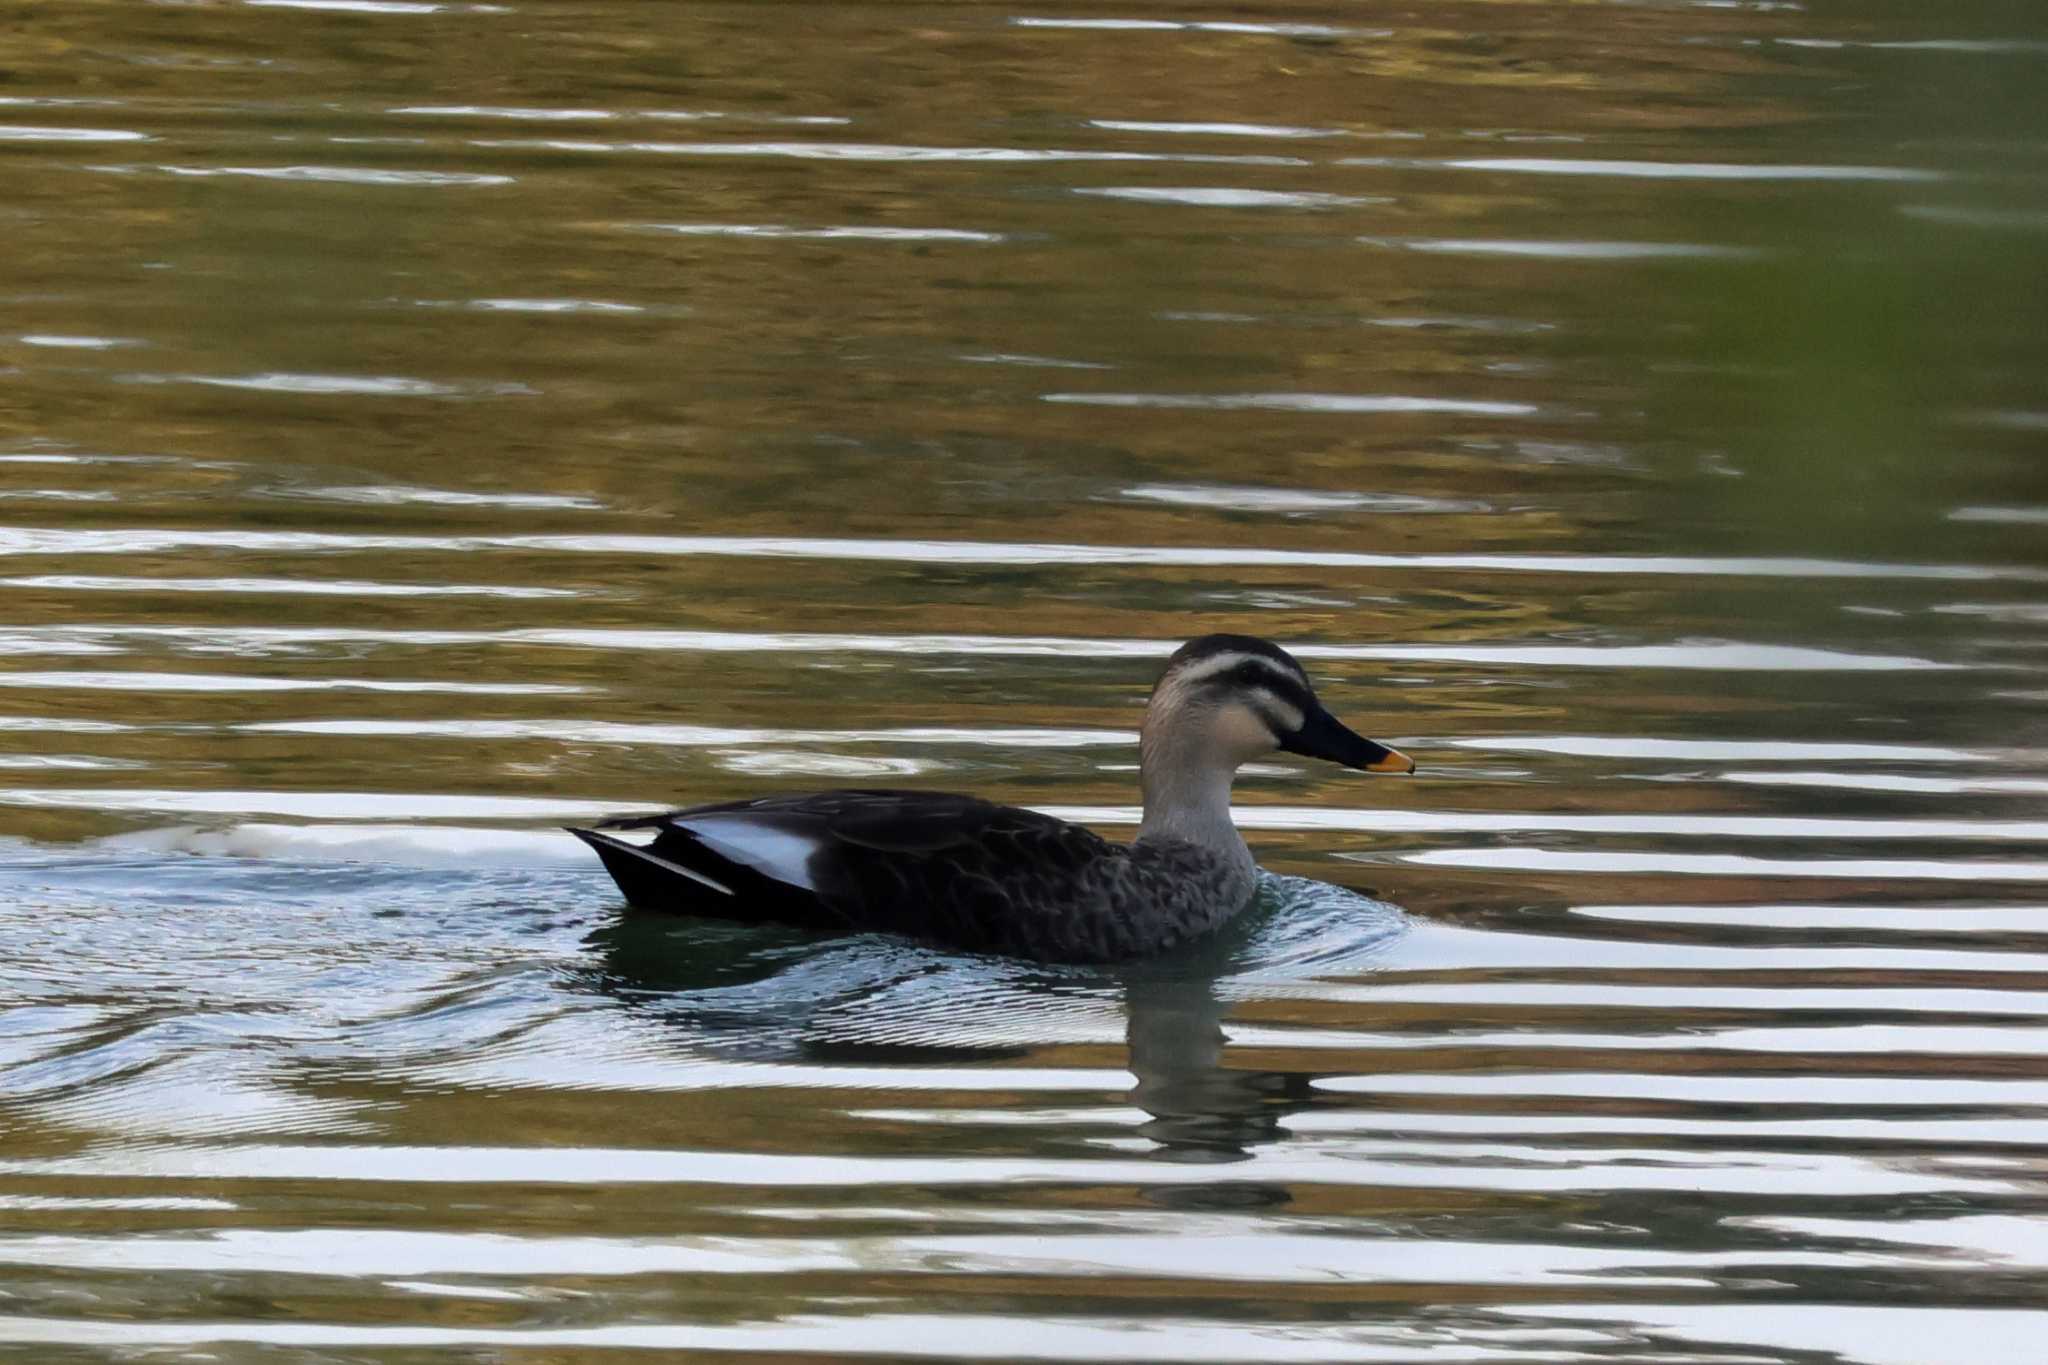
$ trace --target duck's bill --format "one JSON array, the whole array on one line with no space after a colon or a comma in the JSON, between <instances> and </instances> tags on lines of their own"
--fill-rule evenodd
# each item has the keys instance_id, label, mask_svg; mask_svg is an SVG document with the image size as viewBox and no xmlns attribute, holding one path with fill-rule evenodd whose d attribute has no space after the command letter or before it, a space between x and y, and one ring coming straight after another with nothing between
<instances>
[{"instance_id":1,"label":"duck's bill","mask_svg":"<svg viewBox=\"0 0 2048 1365\"><path fill-rule=\"evenodd\" d=\"M1318 708L1295 733L1282 739L1280 746L1284 750L1337 763L1359 770L1376 773L1409 774L1415 771L1415 762L1403 753L1357 734L1325 710Z\"/></svg>"}]
</instances>

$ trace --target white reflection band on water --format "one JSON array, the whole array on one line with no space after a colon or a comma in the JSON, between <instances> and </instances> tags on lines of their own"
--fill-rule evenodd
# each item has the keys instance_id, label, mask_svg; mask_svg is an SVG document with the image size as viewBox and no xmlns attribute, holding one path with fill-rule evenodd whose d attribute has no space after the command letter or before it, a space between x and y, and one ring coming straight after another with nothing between
<instances>
[{"instance_id":1,"label":"white reflection band on water","mask_svg":"<svg viewBox=\"0 0 2048 1365\"><path fill-rule=\"evenodd\" d=\"M132 733L145 728L127 723L60 717L53 718L0 716L0 733L15 732L101 734Z\"/></svg>"},{"instance_id":2,"label":"white reflection band on water","mask_svg":"<svg viewBox=\"0 0 2048 1365\"><path fill-rule=\"evenodd\" d=\"M686 236L728 237L780 240L997 243L1008 239L1002 233L953 228L929 228L847 225L812 227L778 224L650 223L637 225L641 230Z\"/></svg>"},{"instance_id":3,"label":"white reflection band on water","mask_svg":"<svg viewBox=\"0 0 2048 1365\"><path fill-rule=\"evenodd\" d=\"M1996 524L2048 526L2048 507L2024 506L2012 507L1975 506L1955 509L1947 515L1950 521Z\"/></svg>"},{"instance_id":4,"label":"white reflection band on water","mask_svg":"<svg viewBox=\"0 0 2048 1365\"><path fill-rule=\"evenodd\" d=\"M242 5L252 8L270 8L389 15L427 15L458 8L489 12L497 6L457 6L425 0L241 0Z\"/></svg>"},{"instance_id":5,"label":"white reflection band on water","mask_svg":"<svg viewBox=\"0 0 2048 1365\"><path fill-rule=\"evenodd\" d=\"M128 130L12 125L0 125L0 142L35 142L100 143L154 141L150 135Z\"/></svg>"},{"instance_id":6,"label":"white reflection band on water","mask_svg":"<svg viewBox=\"0 0 2048 1365\"><path fill-rule=\"evenodd\" d=\"M1896 1118L1856 1118L1837 1113L1815 1118L1588 1113L1556 1114L1517 1112L1512 1119L1512 1130L1523 1136L1713 1137L1757 1143L1826 1141L1842 1145L1916 1146L1961 1143L2035 1147L2048 1139L2048 1115L2031 1118L1929 1119L1919 1112ZM1287 1114L1284 1125L1289 1135L1366 1133L1391 1137L1410 1134L1497 1136L1507 1127L1500 1114L1446 1110L1398 1110L1374 1102L1356 1109L1327 1106ZM950 1106L927 1109L872 1109L856 1111L852 1116L887 1123L916 1123L946 1126L1085 1128L1107 1131L1144 1125L1152 1116L1141 1109L1107 1104L1090 1107L1035 1107L1028 1109L968 1109ZM1003 1211L949 1211L949 1221L1002 1221ZM1031 1215L1010 1212L1010 1221L1030 1221ZM907 1219L918 1216L900 1211L894 1216ZM1134 1216L1123 1210L1119 1223ZM878 1210L863 1216L887 1217ZM785 1213L760 1216L802 1217Z\"/></svg>"},{"instance_id":7,"label":"white reflection band on water","mask_svg":"<svg viewBox=\"0 0 2048 1365\"><path fill-rule=\"evenodd\" d=\"M1348 136L1344 129L1248 123L1090 119L1088 125L1108 131L1196 135L1262 137L1284 139L1318 139Z\"/></svg>"},{"instance_id":8,"label":"white reflection band on water","mask_svg":"<svg viewBox=\"0 0 2048 1365\"><path fill-rule=\"evenodd\" d=\"M1192 31L1247 35L1305 38L1384 38L1393 36L1395 31L1388 29L1365 29L1306 23L1221 20L1183 20L1076 17L1011 17L1009 22L1016 27L1105 31L1118 32Z\"/></svg>"},{"instance_id":9,"label":"white reflection band on water","mask_svg":"<svg viewBox=\"0 0 2048 1365\"><path fill-rule=\"evenodd\" d=\"M226 828L170 827L110 835L94 841L92 847L112 854L165 853L273 859L292 862L372 862L415 868L591 867L587 848L562 830L391 823L324 823L304 825L245 823Z\"/></svg>"},{"instance_id":10,"label":"white reflection band on water","mask_svg":"<svg viewBox=\"0 0 2048 1365\"><path fill-rule=\"evenodd\" d=\"M1809 1057L1852 1055L1897 1058L2036 1057L2048 1052L2048 1029L2035 1024L1969 1026L1912 1024L1819 1025L1775 1028L1709 1025L1692 1020L1683 1032L1544 1032L1531 1027L1503 1031L1370 1033L1361 1031L1233 1024L1229 1034L1234 1045L1259 1048L1295 1048L1346 1051L1395 1051L1414 1054L1482 1048L1490 1054L1541 1053L1563 1055L1542 1060L1572 1060L1571 1053L1655 1052L1678 1058L1740 1053Z\"/></svg>"},{"instance_id":11,"label":"white reflection band on water","mask_svg":"<svg viewBox=\"0 0 2048 1365\"><path fill-rule=\"evenodd\" d=\"M2023 777L1932 777L1885 774L1765 771L1726 771L1714 774L1714 781L1758 785L1817 788L1828 790L1852 789L1907 794L1985 794L2048 795L2048 779Z\"/></svg>"},{"instance_id":12,"label":"white reflection band on water","mask_svg":"<svg viewBox=\"0 0 2048 1365\"><path fill-rule=\"evenodd\" d=\"M1020 1182L1158 1186L1214 1183L1213 1167L1106 1157L885 1157L618 1148L456 1147L196 1143L176 1146L136 1147L72 1157L0 1158L0 1174L19 1176L461 1184L661 1185L782 1188L997 1185ZM1665 1149L1562 1148L1505 1143L1379 1143L1363 1149L1348 1141L1340 1147L1269 1147L1234 1169L1242 1178L1364 1187L1558 1190L1646 1190L1851 1196L2009 1192L2014 1182L1959 1163L1930 1162L1911 1170L1850 1154L1756 1150L1705 1154ZM1365 1090L1380 1077L1341 1077L1315 1081L1320 1088ZM919 1089L919 1068L900 1069L901 1087ZM975 1089L993 1088L1001 1079L983 1070Z\"/></svg>"},{"instance_id":13,"label":"white reflection band on water","mask_svg":"<svg viewBox=\"0 0 2048 1365\"><path fill-rule=\"evenodd\" d=\"M1475 416L1530 416L1541 411L1536 405L1518 402L1421 397L1405 395L1361 395L1328 393L1260 392L1206 394L1178 393L1056 392L1040 396L1047 403L1136 408L1213 410L1217 411L1260 410L1318 413L1367 414L1432 413Z\"/></svg>"},{"instance_id":14,"label":"white reflection band on water","mask_svg":"<svg viewBox=\"0 0 2048 1365\"><path fill-rule=\"evenodd\" d=\"M1041 636L826 634L599 628L534 628L502 631L284 627L135 626L30 626L11 633L24 649L95 645L111 640L163 640L193 648L289 652L323 644L376 643L423 647L455 645L540 645L572 648L695 653L827 653L1153 659L1172 653L1174 642ZM1293 645L1292 653L1305 659L1595 668L1653 668L1785 672L1876 672L1943 671L1986 667L1897 655L1864 654L1805 647L1706 640L1670 645L1568 645L1493 643L1453 645Z\"/></svg>"},{"instance_id":15,"label":"white reflection band on water","mask_svg":"<svg viewBox=\"0 0 2048 1365\"><path fill-rule=\"evenodd\" d=\"M1418 495L1211 484L1143 484L1122 488L1117 496L1130 500L1238 511L1299 514L1358 510L1373 513L1482 513L1494 510L1493 504L1479 499L1456 499Z\"/></svg>"},{"instance_id":16,"label":"white reflection band on water","mask_svg":"<svg viewBox=\"0 0 2048 1365\"><path fill-rule=\"evenodd\" d=\"M1343 160L1340 165L1421 169L1445 169L1576 176L1621 177L1635 179L1739 181L1929 182L1947 179L1942 173L1918 168L1841 165L1680 162L1560 158L1500 157L1435 160L1388 158L1360 158Z\"/></svg>"},{"instance_id":17,"label":"white reflection band on water","mask_svg":"<svg viewBox=\"0 0 2048 1365\"><path fill-rule=\"evenodd\" d=\"M1050 164L1072 162L1148 162L1303 167L1311 164L1299 158L1240 154L1156 153L1098 150L972 146L954 147L836 142L716 142L604 141L559 139L475 139L469 144L477 148L605 153L641 153L686 156L737 157L775 157L809 160L868 162L941 162Z\"/></svg>"},{"instance_id":18,"label":"white reflection band on water","mask_svg":"<svg viewBox=\"0 0 2048 1365\"><path fill-rule=\"evenodd\" d=\"M1872 932L1946 933L2032 933L2048 936L2048 905L1996 906L1979 905L1751 904L1688 905L1681 904L1571 906L1570 913L1605 920L1779 929L1821 929ZM1801 1007L1811 991L1802 991L1787 1007ZM2048 993L2040 998L2048 1006Z\"/></svg>"},{"instance_id":19,"label":"white reflection band on water","mask_svg":"<svg viewBox=\"0 0 2048 1365\"><path fill-rule=\"evenodd\" d=\"M1071 191L1078 195L1144 203L1174 204L1195 207L1264 208L1339 208L1391 202L1383 197L1352 196L1325 192L1294 192L1216 187L1080 187Z\"/></svg>"},{"instance_id":20,"label":"white reflection band on water","mask_svg":"<svg viewBox=\"0 0 2048 1365\"><path fill-rule=\"evenodd\" d=\"M1515 1114L1509 1125L1498 1114L1392 1110L1377 1106L1361 1111L1321 1109L1288 1116L1288 1131L1302 1134L1359 1132L1494 1136L1509 1126L1523 1136L1615 1134L1642 1137L1699 1137L1746 1140L1755 1143L1778 1141L1917 1146L1961 1143L2032 1147L2048 1142L2048 1118L1929 1119L1918 1113L1896 1119L1856 1118L1833 1113L1821 1118L1735 1117L1587 1114Z\"/></svg>"},{"instance_id":21,"label":"white reflection band on water","mask_svg":"<svg viewBox=\"0 0 2048 1365\"><path fill-rule=\"evenodd\" d=\"M1890 880L1932 880L2030 883L2048 881L2048 862L1825 858L1809 860L1763 858L1733 854L1690 854L1651 852L1585 852L1514 848L1432 850L1398 855L1401 862L1430 866L1552 872Z\"/></svg>"},{"instance_id":22,"label":"white reflection band on water","mask_svg":"<svg viewBox=\"0 0 2048 1365\"><path fill-rule=\"evenodd\" d=\"M1341 830L1376 833L1562 833L1680 837L1842 840L1968 840L2048 842L2048 821L2020 821L1676 814L1604 815L1237 805L1231 815L1241 828L1256 830ZM1058 805L1041 808L1063 819L1090 824L1135 825L1142 820L1138 807ZM1505 850L1516 856L1535 850Z\"/></svg>"},{"instance_id":23,"label":"white reflection band on water","mask_svg":"<svg viewBox=\"0 0 2048 1365\"><path fill-rule=\"evenodd\" d=\"M1714 1361L1728 1360L1731 1348L1752 1347L1770 1351L1770 1362L1798 1359L1831 1360L1858 1365L1924 1365L1966 1359L1973 1365L2041 1365L2043 1341L2048 1341L2048 1312L2007 1307L1905 1306L1860 1302L1849 1305L1749 1301L1739 1305L1720 1303L1604 1305L1600 1304L1516 1303L1491 1310L1525 1327L1531 1317L1584 1327L1600 1327L1640 1347L1646 1334L1655 1340L1660 1352L1668 1344L1708 1347Z\"/></svg>"},{"instance_id":24,"label":"white reflection band on water","mask_svg":"<svg viewBox=\"0 0 2048 1365\"><path fill-rule=\"evenodd\" d=\"M104 1196L14 1195L0 1194L0 1210L40 1211L44 1210L81 1211L108 1210L164 1212L172 1211L215 1212L232 1212L240 1207L232 1201L202 1197L172 1196Z\"/></svg>"},{"instance_id":25,"label":"white reflection band on water","mask_svg":"<svg viewBox=\"0 0 2048 1365\"><path fill-rule=\"evenodd\" d=\"M1551 1348L1593 1335L1547 1325L1535 1328L1463 1328L1460 1341L1445 1341L1441 1333L1412 1326L1289 1321L1249 1324L1156 1314L1139 1317L880 1313L870 1310L856 1315L805 1314L732 1324L658 1323L548 1327L369 1326L307 1322L217 1321L142 1322L76 1318L0 1317L0 1341L130 1349L227 1343L357 1351L416 1348L468 1353L489 1348L548 1353L570 1350L658 1351L680 1360L701 1352L774 1352L823 1358L843 1355L997 1360L1036 1359L1101 1365L1102 1361L1165 1365L1254 1360L1280 1365L1414 1365L1419 1342L1434 1365L1566 1365L1580 1355ZM1744 1365L1723 1355L1715 1361Z\"/></svg>"},{"instance_id":26,"label":"white reflection band on water","mask_svg":"<svg viewBox=\"0 0 2048 1365\"><path fill-rule=\"evenodd\" d=\"M147 344L138 339L89 335L39 333L20 335L19 340L22 344L44 348L61 349L103 350Z\"/></svg>"},{"instance_id":27,"label":"white reflection band on water","mask_svg":"<svg viewBox=\"0 0 2048 1365\"><path fill-rule=\"evenodd\" d=\"M1866 562L1806 558L1547 554L1400 554L1245 547L1138 546L793 536L661 536L618 534L429 535L148 528L108 529L0 527L0 555L149 554L187 549L319 553L381 550L463 552L498 550L675 557L712 556L1005 566L1088 565L1284 567L1722 577L1886 579L2043 582L2048 572L2019 566Z\"/></svg>"},{"instance_id":28,"label":"white reflection band on water","mask_svg":"<svg viewBox=\"0 0 2048 1365\"><path fill-rule=\"evenodd\" d=\"M1527 555L1395 555L1216 547L1148 547L1063 544L798 537L653 536L620 534L451 536L135 528L116 530L0 527L0 555L148 554L187 549L321 553L382 550L472 552L483 550L526 550L571 553L868 560L887 562L1017 565L1141 565L1500 569L1615 574L1685 574L1806 577L1994 578L2021 571L1968 566L1892 565L1797 559L1723 559L1678 557Z\"/></svg>"},{"instance_id":29,"label":"white reflection band on water","mask_svg":"<svg viewBox=\"0 0 2048 1365\"><path fill-rule=\"evenodd\" d=\"M528 1236L349 1228L231 1229L209 1234L130 1237L55 1235L0 1238L0 1263L72 1269L119 1269L216 1274L276 1273L323 1276L462 1275L509 1277L847 1272L1012 1275L1154 1275L1178 1279L1294 1283L1366 1280L1383 1284L1594 1284L1626 1275L1627 1283L1712 1287L1715 1281L1687 1271L1732 1269L1735 1265L1866 1266L1875 1258L1833 1249L1678 1251L1483 1241L1435 1241L1302 1231L1211 1215L1202 1233L1065 1231L1058 1239L997 1232L880 1236L858 1238ZM1882 1258L1889 1265L1930 1266L1944 1263L1906 1247Z\"/></svg>"},{"instance_id":30,"label":"white reflection band on water","mask_svg":"<svg viewBox=\"0 0 2048 1365\"><path fill-rule=\"evenodd\" d=\"M1735 1106L1737 1116L1753 1116L1757 1105L1786 1105L1885 1108L1986 1106L1999 1108L2048 1109L2048 1086L2035 1079L1928 1077L1879 1072L1859 1075L1804 1074L1776 1076L1529 1070L1474 1073L1396 1073L1316 1077L1311 1083L1319 1090L1350 1094L1458 1095L1505 1099L1538 1096L1578 1101L1618 1099Z\"/></svg>"},{"instance_id":31,"label":"white reflection band on water","mask_svg":"<svg viewBox=\"0 0 2048 1365\"><path fill-rule=\"evenodd\" d=\"M181 178L244 178L267 181L331 183L364 186L425 187L498 187L515 183L514 176L461 172L313 165L204 167L161 163L153 167L127 166L95 168L105 172L130 174L146 169Z\"/></svg>"},{"instance_id":32,"label":"white reflection band on water","mask_svg":"<svg viewBox=\"0 0 2048 1365\"><path fill-rule=\"evenodd\" d=\"M1481 239L1403 239L1360 236L1360 244L1431 254L1504 257L1549 260L1600 262L1697 260L1704 261L1750 261L1762 259L1768 254L1760 249L1711 244L1625 241Z\"/></svg>"},{"instance_id":33,"label":"white reflection band on water","mask_svg":"<svg viewBox=\"0 0 2048 1365\"><path fill-rule=\"evenodd\" d=\"M71 809L128 810L218 814L254 813L315 818L357 819L516 818L545 819L589 818L662 809L642 803L610 803L568 799L347 792L283 792L57 788L33 789L0 789L0 805Z\"/></svg>"},{"instance_id":34,"label":"white reflection band on water","mask_svg":"<svg viewBox=\"0 0 2048 1365\"><path fill-rule=\"evenodd\" d=\"M59 591L120 591L268 595L324 595L358 597L477 596L510 599L576 598L578 592L568 589L468 584L409 584L340 579L296 579L244 577L196 578L68 575L41 575L0 579L0 586Z\"/></svg>"},{"instance_id":35,"label":"white reflection band on water","mask_svg":"<svg viewBox=\"0 0 2048 1365\"><path fill-rule=\"evenodd\" d=\"M144 671L0 671L0 688L158 692L239 692L350 691L479 695L560 695L585 693L588 689L576 685L531 683L476 683L437 681L397 681L354 679L299 679L256 676Z\"/></svg>"},{"instance_id":36,"label":"white reflection band on water","mask_svg":"<svg viewBox=\"0 0 2048 1365\"><path fill-rule=\"evenodd\" d=\"M1232 814L1239 827L1256 831L1339 830L1373 833L1489 832L1872 841L2048 842L2048 821L1790 817L1698 815L1568 815L1241 805ZM0 805L291 815L353 819L426 819L489 815L551 816L660 809L642 803L441 794L84 788L0 788ZM1137 807L1052 805L1033 808L1069 822L1111 826L1136 826L1143 815ZM1582 855L1515 848L1500 850L1438 850L1402 855L1404 861L1491 866L1482 855L1571 859ZM1624 864L1637 858L1655 866L1692 859L1772 866L1769 861L1732 855L1602 853L1582 856ZM2029 881L2048 875L2048 864L1950 863L1929 864L1959 869L1953 875L1984 878L1992 868ZM1917 863L1864 863L1830 860L1795 865L1816 868L1917 868Z\"/></svg>"},{"instance_id":37,"label":"white reflection band on water","mask_svg":"<svg viewBox=\"0 0 2048 1365\"><path fill-rule=\"evenodd\" d=\"M370 485L298 486L265 490L270 494L292 498L375 506L417 505L504 508L522 510L601 510L604 504L592 497L577 495L471 491L389 484Z\"/></svg>"},{"instance_id":38,"label":"white reflection band on water","mask_svg":"<svg viewBox=\"0 0 2048 1365\"><path fill-rule=\"evenodd\" d=\"M1521 736L1460 737L1435 742L1452 747L1503 752L1553 754L1586 757L1737 761L1746 760L1936 763L1992 762L1994 755L1966 750L1913 745L1787 740L1737 740L1666 739L1629 736L1547 735Z\"/></svg>"},{"instance_id":39,"label":"white reflection band on water","mask_svg":"<svg viewBox=\"0 0 2048 1365\"><path fill-rule=\"evenodd\" d=\"M465 105L415 105L394 107L384 111L390 115L459 118L481 118L539 122L635 120L682 122L732 120L749 123L812 126L842 126L855 122L851 117L834 115L772 115L752 110L607 109L568 107L555 108L469 104Z\"/></svg>"},{"instance_id":40,"label":"white reflection band on water","mask_svg":"<svg viewBox=\"0 0 2048 1365\"><path fill-rule=\"evenodd\" d=\"M414 720L380 719L319 720L247 723L233 728L242 732L382 736L438 737L471 740L509 739L681 747L709 747L729 745L883 743L1060 749L1136 745L1137 732L1120 730L918 727L885 729L795 730L628 723L572 719L536 720Z\"/></svg>"},{"instance_id":41,"label":"white reflection band on water","mask_svg":"<svg viewBox=\"0 0 2048 1365\"><path fill-rule=\"evenodd\" d=\"M455 388L430 381L400 376L353 376L322 374L270 372L243 376L146 376L152 381L176 379L213 387L271 392L317 395L382 396L445 396L459 392Z\"/></svg>"},{"instance_id":42,"label":"white reflection band on water","mask_svg":"<svg viewBox=\"0 0 2048 1365\"><path fill-rule=\"evenodd\" d=\"M1433 982L1434 975L1445 971L1506 970L1525 978L1532 974L1558 974L1576 978L1593 971L1740 974L1754 980L1783 980L1769 975L1776 972L1905 973L1915 980L1929 972L2048 974L2048 953L2017 951L1995 938L1968 939L1969 947L1804 946L1766 939L1740 945L1637 936L1626 938L1466 929L1439 921L1413 920L1398 952L1383 962L1370 987L1344 983L1293 985L1289 989L1330 1000L1366 1000L1360 991ZM1684 986L1675 981L1670 986L1675 1002Z\"/></svg>"},{"instance_id":43,"label":"white reflection band on water","mask_svg":"<svg viewBox=\"0 0 2048 1365\"><path fill-rule=\"evenodd\" d=\"M464 308L482 312L547 315L593 314L598 315L634 315L649 312L647 306L603 300L575 298L519 298L499 297L448 301L424 299L411 300L416 306L433 308L446 307ZM597 506L595 500L581 497L568 500L583 506Z\"/></svg>"}]
</instances>

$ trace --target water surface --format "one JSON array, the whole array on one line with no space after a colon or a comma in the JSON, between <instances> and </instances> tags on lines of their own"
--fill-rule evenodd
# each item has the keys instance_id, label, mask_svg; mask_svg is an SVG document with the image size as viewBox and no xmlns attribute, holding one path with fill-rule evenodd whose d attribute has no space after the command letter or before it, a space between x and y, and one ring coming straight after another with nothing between
<instances>
[{"instance_id":1,"label":"water surface","mask_svg":"<svg viewBox=\"0 0 2048 1365\"><path fill-rule=\"evenodd\" d=\"M2032 1365L2048 1335L2048 536L2048 28L2031 5L1711 3L1173 6L467 4L434 0L259 0L194 7L55 0L0 39L0 1353L25 1360L578 1361L680 1357ZM1217 941L1126 970L1054 970L868 939L629 916L563 820L828 783L971 789L1127 834L1135 821L1135 721L1165 653L1205 630L1255 631L1295 646L1335 711L1421 761L1414 781L1374 780L1277 757L1240 781L1240 819L1272 874L1256 909Z\"/></svg>"}]
</instances>

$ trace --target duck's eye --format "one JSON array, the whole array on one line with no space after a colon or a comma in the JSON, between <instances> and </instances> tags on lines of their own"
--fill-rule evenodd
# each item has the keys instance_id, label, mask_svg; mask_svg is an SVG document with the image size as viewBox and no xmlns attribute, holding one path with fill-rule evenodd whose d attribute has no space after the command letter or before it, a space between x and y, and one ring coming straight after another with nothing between
<instances>
[{"instance_id":1,"label":"duck's eye","mask_svg":"<svg viewBox=\"0 0 2048 1365\"><path fill-rule=\"evenodd\" d=\"M1237 666L1225 675L1228 682L1235 687L1245 689L1271 684L1273 678L1272 671L1256 664L1245 663Z\"/></svg>"}]
</instances>

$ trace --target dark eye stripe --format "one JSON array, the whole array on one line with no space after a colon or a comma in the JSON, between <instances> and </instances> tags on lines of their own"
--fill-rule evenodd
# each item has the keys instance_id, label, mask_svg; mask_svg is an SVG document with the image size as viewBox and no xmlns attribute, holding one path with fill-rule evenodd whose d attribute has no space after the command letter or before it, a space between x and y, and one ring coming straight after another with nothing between
<instances>
[{"instance_id":1,"label":"dark eye stripe","mask_svg":"<svg viewBox=\"0 0 2048 1365\"><path fill-rule=\"evenodd\" d=\"M1222 691L1239 694L1261 691L1305 716L1315 708L1312 695L1304 684L1290 672L1261 660L1239 664L1225 673L1204 680L1205 685ZM1279 734L1292 728L1267 716L1269 725ZM1262 714L1266 708L1255 706Z\"/></svg>"},{"instance_id":2,"label":"dark eye stripe","mask_svg":"<svg viewBox=\"0 0 2048 1365\"><path fill-rule=\"evenodd\" d=\"M1263 687L1294 705L1300 706L1304 704L1307 689L1291 672L1279 666L1262 660L1242 663L1224 676L1234 685L1246 688Z\"/></svg>"}]
</instances>

